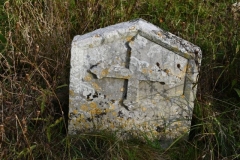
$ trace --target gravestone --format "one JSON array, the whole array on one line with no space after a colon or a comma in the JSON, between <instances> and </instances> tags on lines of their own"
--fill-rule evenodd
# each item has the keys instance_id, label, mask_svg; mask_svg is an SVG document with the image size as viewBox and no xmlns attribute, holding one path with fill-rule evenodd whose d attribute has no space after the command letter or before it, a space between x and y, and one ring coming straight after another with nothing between
<instances>
[{"instance_id":1,"label":"gravestone","mask_svg":"<svg viewBox=\"0 0 240 160\"><path fill-rule=\"evenodd\" d=\"M72 43L71 56L70 87L69 123L68 128L69 134L97 130L110 130L128 133L133 135L142 134L151 138L157 138L172 139L188 132L190 128L195 96L197 87L197 80L201 59L201 52L200 48L170 33L165 31L142 19L132 20L96 30L88 34L75 36Z\"/></svg>"}]
</instances>

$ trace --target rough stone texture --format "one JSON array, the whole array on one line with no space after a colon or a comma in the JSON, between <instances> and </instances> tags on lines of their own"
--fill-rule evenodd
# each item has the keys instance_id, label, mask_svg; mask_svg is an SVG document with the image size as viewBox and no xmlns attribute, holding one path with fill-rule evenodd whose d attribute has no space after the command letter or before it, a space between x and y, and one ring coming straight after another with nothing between
<instances>
[{"instance_id":1,"label":"rough stone texture","mask_svg":"<svg viewBox=\"0 0 240 160\"><path fill-rule=\"evenodd\" d=\"M235 2L237 3L232 4L231 11L232 11L234 20L239 21L240 19L240 2Z\"/></svg>"},{"instance_id":2,"label":"rough stone texture","mask_svg":"<svg viewBox=\"0 0 240 160\"><path fill-rule=\"evenodd\" d=\"M96 30L90 33L79 36L75 36L72 43L71 58L70 89L69 120L69 134L75 134L79 132L97 130L102 130L107 129L135 134L142 132L150 138L162 138L171 139L181 135L189 131L197 85L196 85L201 59L201 52L200 48L170 33L165 31L142 19L138 19L131 21L122 23Z\"/></svg>"}]
</instances>

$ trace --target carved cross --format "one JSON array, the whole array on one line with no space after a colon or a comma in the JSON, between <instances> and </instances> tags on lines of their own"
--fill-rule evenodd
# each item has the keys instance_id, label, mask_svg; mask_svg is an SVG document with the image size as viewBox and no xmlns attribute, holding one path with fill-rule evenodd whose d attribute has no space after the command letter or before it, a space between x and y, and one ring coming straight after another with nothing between
<instances>
[{"instance_id":1,"label":"carved cross","mask_svg":"<svg viewBox=\"0 0 240 160\"><path fill-rule=\"evenodd\" d=\"M125 45L128 49L127 50L127 59L126 66L119 66L109 65L103 62L97 64L92 67L91 67L90 71L97 76L98 79L101 79L105 77L112 78L118 78L127 80L127 89L126 87L127 93L126 97L123 101L123 104L130 110L134 108L138 107L138 103L139 99L138 100L139 82L142 81L150 81L159 82L163 85L165 84L164 80L160 78L159 77L160 72L153 71L148 67L143 68L139 69L137 63L139 63L139 61L138 56L136 52L132 52L132 51L128 41ZM165 72L167 71L163 71L161 72Z\"/></svg>"}]
</instances>

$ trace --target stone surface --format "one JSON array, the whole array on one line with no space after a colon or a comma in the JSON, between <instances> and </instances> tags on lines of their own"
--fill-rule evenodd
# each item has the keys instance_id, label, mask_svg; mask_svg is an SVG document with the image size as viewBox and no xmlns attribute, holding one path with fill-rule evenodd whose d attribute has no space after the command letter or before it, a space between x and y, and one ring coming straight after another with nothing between
<instances>
[{"instance_id":1,"label":"stone surface","mask_svg":"<svg viewBox=\"0 0 240 160\"><path fill-rule=\"evenodd\" d=\"M189 131L197 85L196 86L201 58L201 52L200 48L170 33L165 31L142 19L138 19L131 21L122 23L99 29L87 34L79 36L75 36L72 43L71 58L70 86L69 123L68 129L70 134L75 134L79 132L110 129L111 130L136 134L144 132L149 138L162 138L171 139L181 135Z\"/></svg>"},{"instance_id":2,"label":"stone surface","mask_svg":"<svg viewBox=\"0 0 240 160\"><path fill-rule=\"evenodd\" d=\"M232 4L231 11L232 11L234 20L238 21L239 23L240 17L240 2L235 2L237 3Z\"/></svg>"}]
</instances>

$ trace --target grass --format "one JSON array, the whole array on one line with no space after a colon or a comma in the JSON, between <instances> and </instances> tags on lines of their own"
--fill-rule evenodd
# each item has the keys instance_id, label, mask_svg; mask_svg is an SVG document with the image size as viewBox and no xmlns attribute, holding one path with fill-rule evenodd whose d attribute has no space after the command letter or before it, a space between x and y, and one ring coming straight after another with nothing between
<instances>
[{"instance_id":1,"label":"grass","mask_svg":"<svg viewBox=\"0 0 240 160\"><path fill-rule=\"evenodd\" d=\"M6 0L0 2L0 103L1 107L0 138L0 159L162 159L240 159L240 153L240 67L239 63L240 45L239 33L240 27L239 21L234 20L231 7L235 0L204 1L196 0L159 0L60 0L56 1L40 0L33 1L29 0ZM157 141L143 141L137 138L126 140L120 140L114 133L104 132L87 133L76 136L66 136L68 105L68 93L71 41L76 34L83 34L108 25L130 20L135 18L142 18L199 46L203 52L203 59L199 78L198 91L189 140L178 139L168 148L163 150Z\"/></svg>"}]
</instances>

